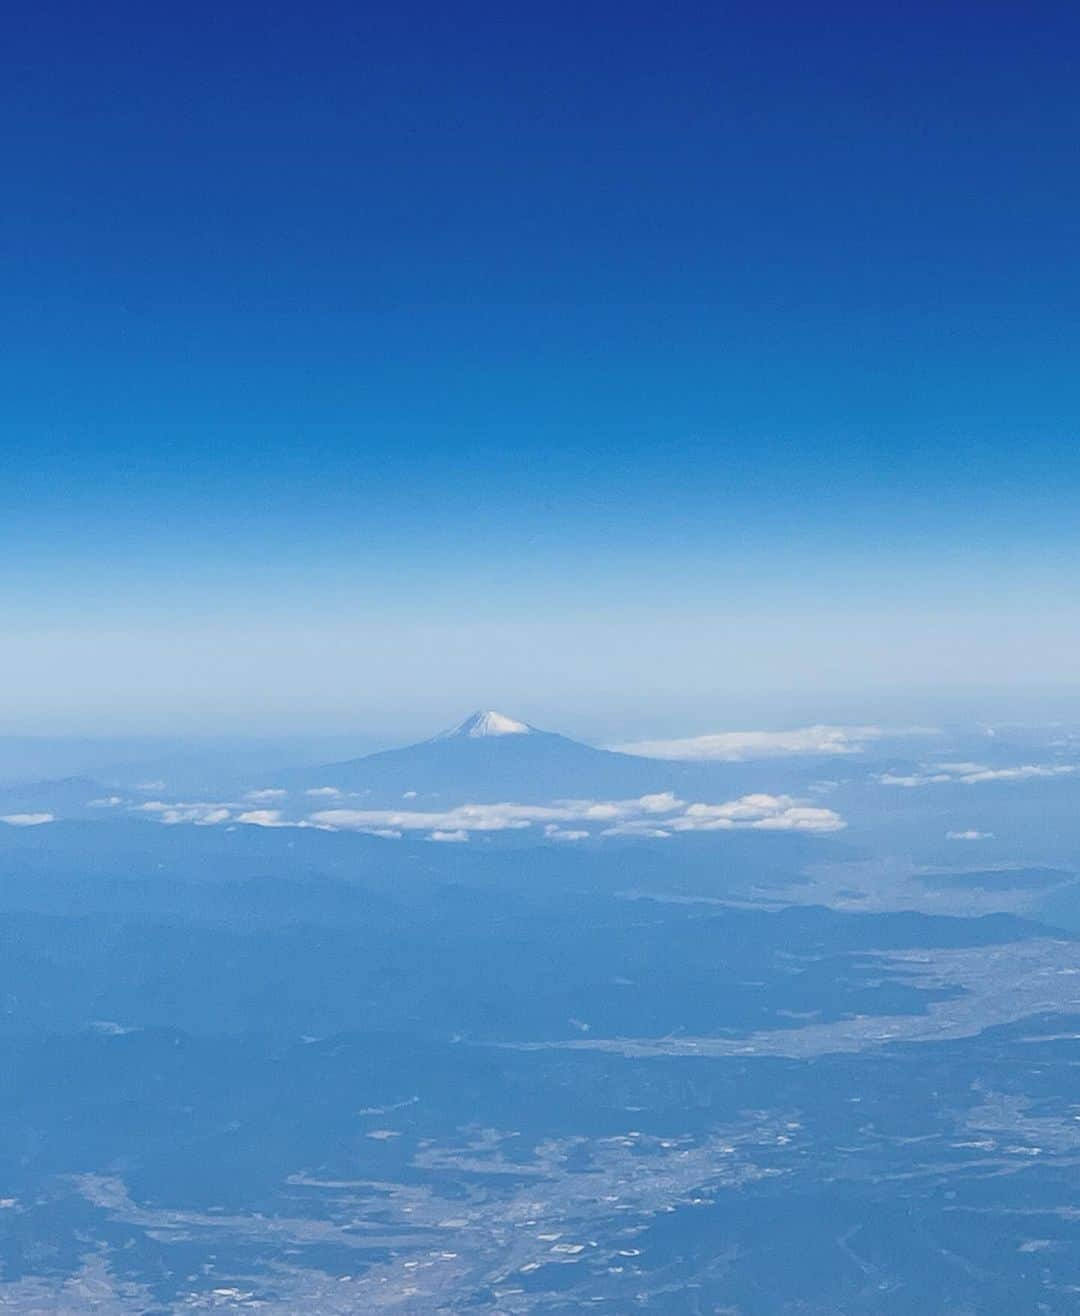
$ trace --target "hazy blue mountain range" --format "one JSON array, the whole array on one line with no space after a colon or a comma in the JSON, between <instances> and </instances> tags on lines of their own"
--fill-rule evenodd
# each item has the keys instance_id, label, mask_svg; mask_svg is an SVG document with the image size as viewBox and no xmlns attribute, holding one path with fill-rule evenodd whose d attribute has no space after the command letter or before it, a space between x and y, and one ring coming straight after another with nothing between
<instances>
[{"instance_id":1,"label":"hazy blue mountain range","mask_svg":"<svg viewBox=\"0 0 1080 1316\"><path fill-rule=\"evenodd\" d=\"M590 747L484 713L420 745L286 774L273 764L238 782L232 757L205 798L157 781L62 779L3 792L0 831L0 1308L29 1313L176 1316L188 1312L530 1316L596 1310L836 1316L1071 1314L1080 1274L1073 1163L1080 1150L1076 1048L1080 1030L1080 815L1071 737L1057 729L991 736L972 728L908 742L852 735L839 752L717 763L649 759ZM548 829L549 803L577 795L583 820ZM790 822L824 809L844 825L806 832ZM456 844L438 844L442 816L464 818ZM681 818L729 821L716 831L676 825ZM344 809L341 827L311 819Z\"/></svg>"},{"instance_id":2,"label":"hazy blue mountain range","mask_svg":"<svg viewBox=\"0 0 1080 1316\"><path fill-rule=\"evenodd\" d=\"M728 763L663 760L590 746L554 732L544 731L493 712L476 712L453 728L418 743L343 760L295 766L264 751L257 770L236 771L236 763L253 756L232 750L216 767L210 746L165 758L101 763L101 777L81 776L39 781L20 781L0 786L0 816L45 812L61 818L100 819L107 809L121 807L147 821L155 817L146 807L156 801L243 799L265 793L292 818L302 816L340 796L370 805L415 807L508 801L539 803L563 799L627 799L667 790L687 799L724 798L724 792L805 785L827 765L828 757L795 763ZM153 766L168 774L157 781L149 775Z\"/></svg>"}]
</instances>

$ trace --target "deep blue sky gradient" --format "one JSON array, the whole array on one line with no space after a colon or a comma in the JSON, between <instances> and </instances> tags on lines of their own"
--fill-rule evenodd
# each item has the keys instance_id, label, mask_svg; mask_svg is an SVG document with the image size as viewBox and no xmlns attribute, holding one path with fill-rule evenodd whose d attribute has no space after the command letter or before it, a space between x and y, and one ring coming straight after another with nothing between
<instances>
[{"instance_id":1,"label":"deep blue sky gradient","mask_svg":"<svg viewBox=\"0 0 1080 1316\"><path fill-rule=\"evenodd\" d=\"M637 696L678 705L753 692L1069 684L1075 673L1080 285L1080 101L1076 73L1080 12L1068 5L280 5L45 5L6 9L0 63L3 122L0 578L12 642L0 667L0 725L173 726L396 717L411 697L566 713Z\"/></svg>"}]
</instances>

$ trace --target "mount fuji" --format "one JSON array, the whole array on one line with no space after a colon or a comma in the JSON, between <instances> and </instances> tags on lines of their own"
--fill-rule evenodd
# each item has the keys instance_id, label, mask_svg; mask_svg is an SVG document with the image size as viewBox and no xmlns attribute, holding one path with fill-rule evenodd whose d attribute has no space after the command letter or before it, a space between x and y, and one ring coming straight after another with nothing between
<instances>
[{"instance_id":1,"label":"mount fuji","mask_svg":"<svg viewBox=\"0 0 1080 1316\"><path fill-rule=\"evenodd\" d=\"M464 737L475 739L513 735L538 734L536 729L525 723L517 721L503 714L490 710L482 710L471 714L465 721L451 729L438 735L433 739L440 740Z\"/></svg>"},{"instance_id":2,"label":"mount fuji","mask_svg":"<svg viewBox=\"0 0 1080 1316\"><path fill-rule=\"evenodd\" d=\"M420 743L292 774L288 786L320 794L362 794L373 802L400 804L403 799L443 803L516 801L535 802L574 797L632 798L653 791L688 787L705 776L701 765L648 759L590 746L491 710L479 710L452 728Z\"/></svg>"}]
</instances>

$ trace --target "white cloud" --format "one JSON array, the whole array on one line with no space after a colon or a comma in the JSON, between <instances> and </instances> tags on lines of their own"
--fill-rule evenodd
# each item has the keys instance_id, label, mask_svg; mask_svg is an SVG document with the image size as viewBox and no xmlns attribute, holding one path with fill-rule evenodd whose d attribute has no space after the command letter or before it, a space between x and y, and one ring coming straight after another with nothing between
<instances>
[{"instance_id":1,"label":"white cloud","mask_svg":"<svg viewBox=\"0 0 1080 1316\"><path fill-rule=\"evenodd\" d=\"M976 763L943 763L930 766L910 775L882 774L876 779L882 784L913 788L934 784L947 784L951 783L974 784L991 781L1012 781L1054 777L1072 774L1078 769L1073 765L1026 765L1010 768L992 768Z\"/></svg>"},{"instance_id":2,"label":"white cloud","mask_svg":"<svg viewBox=\"0 0 1080 1316\"><path fill-rule=\"evenodd\" d=\"M554 824L547 824L543 830L546 837L553 840L570 842L585 839L591 834L587 831L561 828Z\"/></svg>"},{"instance_id":3,"label":"white cloud","mask_svg":"<svg viewBox=\"0 0 1080 1316\"><path fill-rule=\"evenodd\" d=\"M540 824L549 838L561 840L583 840L589 833L584 824L601 825L603 835L664 836L677 832L727 830L737 828L831 832L846 826L842 818L833 810L810 806L789 796L751 795L721 804L686 803L669 792L620 801L564 800L548 805L529 805L513 803L469 804L441 811L335 809L312 814L312 821L321 825L378 834L416 832L452 835L525 829Z\"/></svg>"},{"instance_id":4,"label":"white cloud","mask_svg":"<svg viewBox=\"0 0 1080 1316\"><path fill-rule=\"evenodd\" d=\"M237 816L236 821L243 824L265 827L277 827L290 825L282 820L280 811L276 810L261 809L243 812Z\"/></svg>"},{"instance_id":5,"label":"white cloud","mask_svg":"<svg viewBox=\"0 0 1080 1316\"><path fill-rule=\"evenodd\" d=\"M227 821L230 817L230 810L220 806L219 808L210 810L202 817L195 820L196 825L215 825Z\"/></svg>"},{"instance_id":6,"label":"white cloud","mask_svg":"<svg viewBox=\"0 0 1080 1316\"><path fill-rule=\"evenodd\" d=\"M280 810L264 809L244 811L236 816L235 823L266 828L286 828L332 830L313 821L307 820L294 820L282 818Z\"/></svg>"},{"instance_id":7,"label":"white cloud","mask_svg":"<svg viewBox=\"0 0 1080 1316\"><path fill-rule=\"evenodd\" d=\"M311 797L340 798L342 793L337 787L331 786L320 786L322 787L310 788L305 791L306 796Z\"/></svg>"},{"instance_id":8,"label":"white cloud","mask_svg":"<svg viewBox=\"0 0 1080 1316\"><path fill-rule=\"evenodd\" d=\"M437 830L432 832L428 839L433 842L452 843L466 842L469 838L469 834L465 830L459 829L449 831Z\"/></svg>"},{"instance_id":9,"label":"white cloud","mask_svg":"<svg viewBox=\"0 0 1080 1316\"><path fill-rule=\"evenodd\" d=\"M1041 778L1072 774L1076 771L1075 766L1069 765L1042 766L1032 765L1025 765L1016 768L996 769L983 768L978 771L964 775L961 780L972 783L999 780L1023 780L1031 778Z\"/></svg>"},{"instance_id":10,"label":"white cloud","mask_svg":"<svg viewBox=\"0 0 1080 1316\"><path fill-rule=\"evenodd\" d=\"M532 805L509 802L485 804L468 804L440 811L372 809L368 810L340 809L324 810L312 815L313 821L344 829L371 831L377 828L390 828L402 831L445 831L486 832L524 829L536 824L559 824L573 822L609 823L644 813L669 812L682 807L682 802L669 793L662 795L648 795L634 800L614 801L568 800L546 805Z\"/></svg>"},{"instance_id":11,"label":"white cloud","mask_svg":"<svg viewBox=\"0 0 1080 1316\"><path fill-rule=\"evenodd\" d=\"M671 831L645 823L633 823L627 822L607 829L602 834L606 836L620 836L625 835L643 839L653 838L658 839L668 838L672 835Z\"/></svg>"},{"instance_id":12,"label":"white cloud","mask_svg":"<svg viewBox=\"0 0 1080 1316\"><path fill-rule=\"evenodd\" d=\"M244 796L245 800L253 802L269 802L285 798L287 794L286 790L279 788L266 788L248 791Z\"/></svg>"},{"instance_id":13,"label":"white cloud","mask_svg":"<svg viewBox=\"0 0 1080 1316\"><path fill-rule=\"evenodd\" d=\"M667 813L682 807L683 802L676 797L671 791L662 793L645 795L636 801L642 812L652 814Z\"/></svg>"},{"instance_id":14,"label":"white cloud","mask_svg":"<svg viewBox=\"0 0 1080 1316\"><path fill-rule=\"evenodd\" d=\"M26 827L42 825L55 821L55 816L50 813L39 812L35 813L18 813L0 816L0 821L14 827Z\"/></svg>"},{"instance_id":15,"label":"white cloud","mask_svg":"<svg viewBox=\"0 0 1080 1316\"><path fill-rule=\"evenodd\" d=\"M961 831L948 831L946 834L946 839L962 841L976 841L994 838L994 833L970 829Z\"/></svg>"},{"instance_id":16,"label":"white cloud","mask_svg":"<svg viewBox=\"0 0 1080 1316\"><path fill-rule=\"evenodd\" d=\"M162 822L192 822L197 826L217 826L218 822L228 822L230 816L229 809L220 808L216 809L206 809L201 813L195 809L171 809L162 815Z\"/></svg>"},{"instance_id":17,"label":"white cloud","mask_svg":"<svg viewBox=\"0 0 1080 1316\"><path fill-rule=\"evenodd\" d=\"M662 831L657 831L655 822L648 820L627 820L608 830L606 834L654 836L673 833L744 829L800 831L823 833L841 830L846 824L839 814L830 809L806 805L788 796L773 796L765 794L751 794L736 800L716 805L699 803L690 805L680 814L663 820Z\"/></svg>"},{"instance_id":18,"label":"white cloud","mask_svg":"<svg viewBox=\"0 0 1080 1316\"><path fill-rule=\"evenodd\" d=\"M613 746L620 752L647 757L666 759L741 761L762 758L807 755L847 755L861 752L868 741L879 739L884 733L879 726L852 727L815 725L784 731L730 731L679 739L635 742Z\"/></svg>"},{"instance_id":19,"label":"white cloud","mask_svg":"<svg viewBox=\"0 0 1080 1316\"><path fill-rule=\"evenodd\" d=\"M92 800L88 802L88 807L103 808L120 806L124 803L124 799L116 795Z\"/></svg>"},{"instance_id":20,"label":"white cloud","mask_svg":"<svg viewBox=\"0 0 1080 1316\"><path fill-rule=\"evenodd\" d=\"M167 825L187 823L203 826L217 825L228 820L232 814L230 808L222 804L200 802L196 803L170 803L154 799L136 807L136 812L145 812L159 815L161 822Z\"/></svg>"},{"instance_id":21,"label":"white cloud","mask_svg":"<svg viewBox=\"0 0 1080 1316\"><path fill-rule=\"evenodd\" d=\"M151 800L135 806L132 812L154 815L165 825L192 824L199 826L212 826L229 823L268 827L316 828L321 825L311 820L294 820L283 818L280 809L246 809L234 803L192 802L170 802L159 800Z\"/></svg>"}]
</instances>

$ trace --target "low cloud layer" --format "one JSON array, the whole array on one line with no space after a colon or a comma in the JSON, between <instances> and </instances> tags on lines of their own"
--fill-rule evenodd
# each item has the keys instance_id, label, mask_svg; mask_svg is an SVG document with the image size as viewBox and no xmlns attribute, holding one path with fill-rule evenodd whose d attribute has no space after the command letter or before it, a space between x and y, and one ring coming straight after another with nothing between
<instances>
[{"instance_id":1,"label":"low cloud layer","mask_svg":"<svg viewBox=\"0 0 1080 1316\"><path fill-rule=\"evenodd\" d=\"M806 804L791 797L755 794L719 804L688 803L667 792L621 801L566 800L543 806L512 803L471 804L440 811L331 809L312 814L312 821L322 826L386 835L425 832L437 840L460 840L475 833L488 833L542 826L548 838L563 841L582 841L594 831L606 836L667 837L678 833L746 829L827 833L842 829L846 824L835 811Z\"/></svg>"},{"instance_id":2,"label":"low cloud layer","mask_svg":"<svg viewBox=\"0 0 1080 1316\"><path fill-rule=\"evenodd\" d=\"M509 802L467 804L441 809L333 807L301 816L281 808L251 808L253 792L242 803L230 802L149 800L133 805L131 812L152 817L166 825L244 826L355 831L390 839L416 835L438 843L461 843L478 835L535 829L551 842L574 843L593 837L667 837L686 832L708 832L741 829L826 833L838 831L847 824L836 811L785 795L750 794L722 803L687 802L670 791L617 800L566 799L540 805ZM20 815L21 825L52 819L46 815Z\"/></svg>"},{"instance_id":3,"label":"low cloud layer","mask_svg":"<svg viewBox=\"0 0 1080 1316\"><path fill-rule=\"evenodd\" d=\"M880 739L884 733L879 726L852 727L815 725L783 731L729 731L687 738L636 742L613 746L620 752L644 757L681 760L708 760L738 762L763 758L797 756L833 756L860 753L869 741Z\"/></svg>"},{"instance_id":4,"label":"low cloud layer","mask_svg":"<svg viewBox=\"0 0 1080 1316\"><path fill-rule=\"evenodd\" d=\"M605 834L666 836L686 832L707 832L745 828L776 831L832 832L845 827L843 819L833 810L807 805L788 796L754 794L721 804L692 803L676 815L659 820L631 819L606 830Z\"/></svg>"},{"instance_id":5,"label":"low cloud layer","mask_svg":"<svg viewBox=\"0 0 1080 1316\"><path fill-rule=\"evenodd\" d=\"M228 821L232 818L231 807L222 804L202 802L196 803L171 803L159 800L152 800L135 807L135 812L157 815L162 823L169 825L188 823L201 826L214 826Z\"/></svg>"},{"instance_id":6,"label":"low cloud layer","mask_svg":"<svg viewBox=\"0 0 1080 1316\"><path fill-rule=\"evenodd\" d=\"M343 829L365 831L380 830L442 832L492 832L577 822L606 826L644 814L667 814L685 806L672 793L664 793L620 801L567 800L545 805L520 804L511 802L463 805L439 811L402 809L333 809L320 811L312 815L312 821Z\"/></svg>"},{"instance_id":7,"label":"low cloud layer","mask_svg":"<svg viewBox=\"0 0 1080 1316\"><path fill-rule=\"evenodd\" d=\"M40 812L36 813L17 813L0 816L0 821L10 826L25 827L42 825L55 821L54 815L50 813Z\"/></svg>"},{"instance_id":8,"label":"low cloud layer","mask_svg":"<svg viewBox=\"0 0 1080 1316\"><path fill-rule=\"evenodd\" d=\"M1056 777L1076 773L1075 765L1025 765L1007 768L993 768L976 763L961 762L936 764L911 774L905 775L886 773L880 775L877 780L885 785L915 788L938 784L975 784L998 781L1003 782Z\"/></svg>"}]
</instances>

